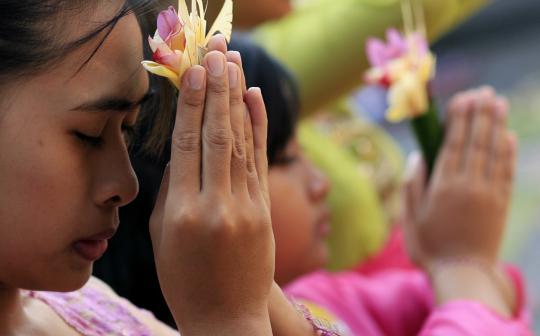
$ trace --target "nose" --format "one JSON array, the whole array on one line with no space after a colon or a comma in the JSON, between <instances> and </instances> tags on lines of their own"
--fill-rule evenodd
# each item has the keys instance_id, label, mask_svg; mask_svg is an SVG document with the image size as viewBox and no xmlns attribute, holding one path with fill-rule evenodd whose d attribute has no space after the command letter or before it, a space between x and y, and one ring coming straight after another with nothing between
<instances>
[{"instance_id":1,"label":"nose","mask_svg":"<svg viewBox=\"0 0 540 336\"><path fill-rule=\"evenodd\" d=\"M312 165L312 170L310 175L311 179L310 178L309 188L310 194L313 200L318 201L324 201L328 195L331 189L331 183L329 179L323 171L316 167Z\"/></svg>"},{"instance_id":2,"label":"nose","mask_svg":"<svg viewBox=\"0 0 540 336\"><path fill-rule=\"evenodd\" d=\"M99 176L96 177L95 201L98 206L105 207L120 207L128 204L136 198L139 190L139 186L137 178L129 159L127 152L120 154L116 151L115 155L111 155L108 159L104 159L98 171Z\"/></svg>"}]
</instances>

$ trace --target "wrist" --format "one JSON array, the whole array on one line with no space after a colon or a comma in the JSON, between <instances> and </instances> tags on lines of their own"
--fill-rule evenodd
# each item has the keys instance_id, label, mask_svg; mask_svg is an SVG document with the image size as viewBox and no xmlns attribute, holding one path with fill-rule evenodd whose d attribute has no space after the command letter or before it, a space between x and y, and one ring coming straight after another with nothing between
<instances>
[{"instance_id":1,"label":"wrist","mask_svg":"<svg viewBox=\"0 0 540 336\"><path fill-rule=\"evenodd\" d=\"M237 336L266 335L272 335L272 331L269 318L268 313L262 314L253 314L251 313L239 316L231 316L224 312L221 316L215 317L203 315L193 318L188 321L184 318L182 322L177 323L178 329L183 336L203 336L212 335L218 336L233 335Z\"/></svg>"},{"instance_id":2,"label":"wrist","mask_svg":"<svg viewBox=\"0 0 540 336\"><path fill-rule=\"evenodd\" d=\"M509 317L512 315L513 307L512 301L513 293L506 275L499 266L478 259L470 258L445 258L430 263L427 272L430 278L435 294L437 304L442 305L451 301L460 300L468 300L478 302L504 316Z\"/></svg>"}]
</instances>

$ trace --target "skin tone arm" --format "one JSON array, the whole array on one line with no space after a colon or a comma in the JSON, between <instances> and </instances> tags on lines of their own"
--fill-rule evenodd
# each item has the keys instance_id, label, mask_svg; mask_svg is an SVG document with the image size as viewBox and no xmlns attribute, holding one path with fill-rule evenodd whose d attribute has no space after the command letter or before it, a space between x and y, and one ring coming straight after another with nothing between
<instances>
[{"instance_id":1,"label":"skin tone arm","mask_svg":"<svg viewBox=\"0 0 540 336\"><path fill-rule=\"evenodd\" d=\"M514 136L506 129L507 102L488 88L463 93L455 97L449 105L450 122L444 146L430 182L426 187L426 174L420 160L416 160L415 174L409 178L406 188L407 210L408 208L406 235L410 255L429 275L439 304L444 304L454 300L463 299L476 301L509 318L515 311L515 293L510 281L499 265L498 255L508 212L515 166L516 144Z\"/></svg>"}]
</instances>

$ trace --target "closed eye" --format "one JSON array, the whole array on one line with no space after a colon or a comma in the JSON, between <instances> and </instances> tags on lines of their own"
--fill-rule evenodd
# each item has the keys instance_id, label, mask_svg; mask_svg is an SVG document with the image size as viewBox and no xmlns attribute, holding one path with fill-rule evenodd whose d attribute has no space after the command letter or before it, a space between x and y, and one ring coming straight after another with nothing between
<instances>
[{"instance_id":1,"label":"closed eye","mask_svg":"<svg viewBox=\"0 0 540 336\"><path fill-rule=\"evenodd\" d=\"M92 147L100 147L103 143L103 139L102 137L98 137L90 136L80 132L75 131L74 133L77 138L84 144L89 146Z\"/></svg>"}]
</instances>

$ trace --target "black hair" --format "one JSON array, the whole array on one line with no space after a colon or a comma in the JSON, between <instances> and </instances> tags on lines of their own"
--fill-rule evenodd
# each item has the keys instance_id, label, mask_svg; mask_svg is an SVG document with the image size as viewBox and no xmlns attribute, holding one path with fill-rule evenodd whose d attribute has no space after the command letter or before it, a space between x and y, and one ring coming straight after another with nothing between
<instances>
[{"instance_id":1,"label":"black hair","mask_svg":"<svg viewBox=\"0 0 540 336\"><path fill-rule=\"evenodd\" d=\"M147 8L151 1L137 0L126 1L117 13L109 20L100 24L93 30L73 41L65 41L62 35L62 29L65 29L65 25L61 24L60 19L72 17L74 13L79 13L98 5L100 1L76 0L1 0L0 5L0 84L4 83L8 78L23 78L27 75L38 73L61 59L66 55L94 39L103 32L105 32L97 47L89 54L87 59L82 60L81 68L88 63L100 47L120 19L133 12L141 12Z\"/></svg>"}]
</instances>

